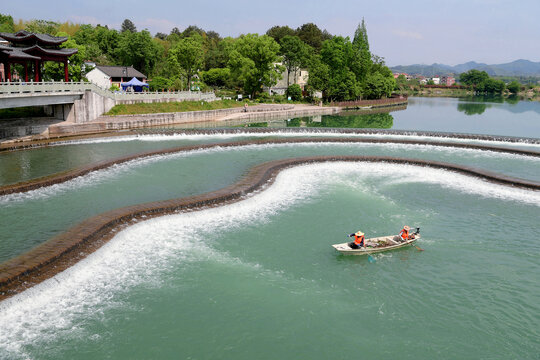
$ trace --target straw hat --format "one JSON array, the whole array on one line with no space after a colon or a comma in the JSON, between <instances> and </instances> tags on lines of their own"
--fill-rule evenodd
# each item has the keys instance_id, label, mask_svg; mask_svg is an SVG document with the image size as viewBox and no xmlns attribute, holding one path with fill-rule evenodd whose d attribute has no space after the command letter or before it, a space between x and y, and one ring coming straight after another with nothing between
<instances>
[{"instance_id":1,"label":"straw hat","mask_svg":"<svg viewBox=\"0 0 540 360\"><path fill-rule=\"evenodd\" d=\"M359 231L358 231L354 234L358 236L362 236L365 234L363 232Z\"/></svg>"},{"instance_id":2,"label":"straw hat","mask_svg":"<svg viewBox=\"0 0 540 360\"><path fill-rule=\"evenodd\" d=\"M410 229L410 227L406 225L404 227L405 230L409 231Z\"/></svg>"}]
</instances>

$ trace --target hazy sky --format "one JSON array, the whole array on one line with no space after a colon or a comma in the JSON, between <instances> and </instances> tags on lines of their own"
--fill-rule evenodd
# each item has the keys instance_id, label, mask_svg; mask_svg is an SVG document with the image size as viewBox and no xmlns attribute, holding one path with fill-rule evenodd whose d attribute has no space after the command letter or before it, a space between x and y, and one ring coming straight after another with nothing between
<instances>
[{"instance_id":1,"label":"hazy sky","mask_svg":"<svg viewBox=\"0 0 540 360\"><path fill-rule=\"evenodd\" d=\"M41 19L106 25L118 29L123 20L127 18L133 21L139 30L146 28L153 34L157 32L169 33L174 26L182 30L192 23L206 30L215 30L223 36L237 36L243 33L264 33L273 25L287 25L294 28L308 22L312 22L334 34L352 37L359 22L364 16L372 52L385 58L388 65L430 64L435 62L453 65L470 61L484 62L490 64L509 62L520 58L540 62L540 0L386 0L382 1L346 0L296 0L251 1L167 0L156 1L142 0L94 0L90 1L62 0L47 1L39 0L11 1L2 0L1 13L11 15L15 19Z\"/></svg>"}]
</instances>

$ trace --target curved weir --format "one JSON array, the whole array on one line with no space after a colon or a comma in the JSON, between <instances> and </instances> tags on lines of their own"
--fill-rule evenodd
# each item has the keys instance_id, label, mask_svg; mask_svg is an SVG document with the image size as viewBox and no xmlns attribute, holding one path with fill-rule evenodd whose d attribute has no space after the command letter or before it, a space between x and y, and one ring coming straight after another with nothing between
<instances>
[{"instance_id":1,"label":"curved weir","mask_svg":"<svg viewBox=\"0 0 540 360\"><path fill-rule=\"evenodd\" d=\"M64 182L87 174L94 171L108 168L114 165L121 164L133 160L152 156L169 154L199 150L217 148L227 148L254 145L279 144L318 143L354 143L377 144L395 144L435 146L497 152L525 156L540 157L540 152L535 151L503 147L473 144L452 143L435 141L429 141L398 139L379 139L357 138L326 138L304 139L295 138L291 139L252 140L202 145L184 146L135 154L97 163L76 169L25 182L0 187L0 196L8 194L20 193Z\"/></svg>"},{"instance_id":2,"label":"curved weir","mask_svg":"<svg viewBox=\"0 0 540 360\"><path fill-rule=\"evenodd\" d=\"M239 201L272 183L280 171L289 167L307 164L329 162L379 162L420 166L447 170L482 179L497 184L513 186L536 191L540 190L540 183L505 176L474 168L441 162L391 157L365 156L317 156L271 161L254 167L237 183L219 190L200 195L136 205L113 210L93 217L84 221L67 231L26 253L0 265L0 299L4 299L59 273L98 248L113 236L119 228L140 220L172 213L198 210L209 207L214 207Z\"/></svg>"}]
</instances>

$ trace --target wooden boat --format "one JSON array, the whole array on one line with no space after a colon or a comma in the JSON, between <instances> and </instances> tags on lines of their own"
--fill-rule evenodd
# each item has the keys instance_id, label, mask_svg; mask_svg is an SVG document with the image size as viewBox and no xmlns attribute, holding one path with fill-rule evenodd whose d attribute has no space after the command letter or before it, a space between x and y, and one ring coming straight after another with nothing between
<instances>
[{"instance_id":1,"label":"wooden boat","mask_svg":"<svg viewBox=\"0 0 540 360\"><path fill-rule=\"evenodd\" d=\"M403 242L399 242L399 236L395 235L385 236L367 239L365 240L366 248L362 247L357 249L354 249L349 246L349 242L338 244L332 245L336 250L343 254L350 255L365 255L388 251L404 247L408 245L412 245L414 242L420 238L420 234L414 234L414 238L408 240Z\"/></svg>"}]
</instances>

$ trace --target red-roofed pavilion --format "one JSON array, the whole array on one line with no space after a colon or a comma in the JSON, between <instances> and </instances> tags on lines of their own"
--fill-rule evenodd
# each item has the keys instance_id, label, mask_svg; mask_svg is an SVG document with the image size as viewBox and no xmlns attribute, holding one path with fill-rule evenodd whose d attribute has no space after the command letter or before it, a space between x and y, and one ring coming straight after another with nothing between
<instances>
[{"instance_id":1,"label":"red-roofed pavilion","mask_svg":"<svg viewBox=\"0 0 540 360\"><path fill-rule=\"evenodd\" d=\"M11 64L16 63L24 65L25 81L29 82L29 66L33 65L34 73L34 81L39 82L41 77L41 66L44 61L50 61L59 62L64 64L64 69L65 81L69 82L68 69L68 58L73 54L77 53L78 49L72 49L60 48L60 45L69 39L66 37L56 37L46 34L35 34L24 31L20 31L16 33L0 33L0 37L11 43L8 45L0 45L0 62L4 64L5 73L7 78L2 80L11 82Z\"/></svg>"}]
</instances>

